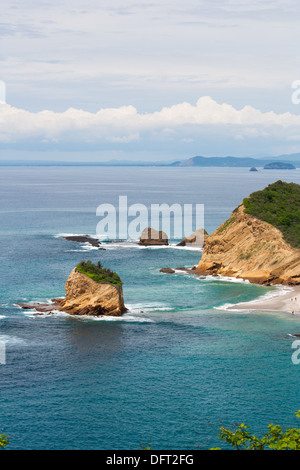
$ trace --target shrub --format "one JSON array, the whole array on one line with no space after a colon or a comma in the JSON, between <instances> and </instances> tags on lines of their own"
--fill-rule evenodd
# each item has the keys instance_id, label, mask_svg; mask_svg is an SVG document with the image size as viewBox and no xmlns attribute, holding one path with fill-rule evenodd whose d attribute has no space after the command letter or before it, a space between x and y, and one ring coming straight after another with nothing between
<instances>
[{"instance_id":1,"label":"shrub","mask_svg":"<svg viewBox=\"0 0 300 470\"><path fill-rule=\"evenodd\" d=\"M300 185L293 183L286 183L279 180L263 190L252 193L249 197L244 199L243 203L245 208L245 212L254 216L276 227L281 231L286 242L296 248L300 248Z\"/></svg>"},{"instance_id":2,"label":"shrub","mask_svg":"<svg viewBox=\"0 0 300 470\"><path fill-rule=\"evenodd\" d=\"M93 264L91 260L85 261L81 261L76 267L78 271L88 276L98 283L109 283L114 285L119 286L123 284L118 274L106 268L103 268L99 260L98 265Z\"/></svg>"},{"instance_id":3,"label":"shrub","mask_svg":"<svg viewBox=\"0 0 300 470\"><path fill-rule=\"evenodd\" d=\"M284 431L280 425L268 424L268 431L261 437L257 437L249 432L250 427L243 423L235 427L234 431L223 427L220 428L219 438L228 443L237 450L264 450L268 449L273 450L300 450L300 428L288 428ZM300 410L295 413L297 420L297 424L300 417ZM210 449L213 450L220 450L220 448Z\"/></svg>"}]
</instances>

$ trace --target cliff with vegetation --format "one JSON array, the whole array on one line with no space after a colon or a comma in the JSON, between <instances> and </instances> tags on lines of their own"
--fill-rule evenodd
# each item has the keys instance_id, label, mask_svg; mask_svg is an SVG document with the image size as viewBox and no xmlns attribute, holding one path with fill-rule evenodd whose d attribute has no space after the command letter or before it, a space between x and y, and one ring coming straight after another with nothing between
<instances>
[{"instance_id":1,"label":"cliff with vegetation","mask_svg":"<svg viewBox=\"0 0 300 470\"><path fill-rule=\"evenodd\" d=\"M229 219L219 227L216 231L206 238L203 254L195 272L201 274L220 275L246 279L251 282L269 285L274 284L299 285L300 283L300 185L278 181L261 191L251 194L238 208L234 210Z\"/></svg>"}]
</instances>

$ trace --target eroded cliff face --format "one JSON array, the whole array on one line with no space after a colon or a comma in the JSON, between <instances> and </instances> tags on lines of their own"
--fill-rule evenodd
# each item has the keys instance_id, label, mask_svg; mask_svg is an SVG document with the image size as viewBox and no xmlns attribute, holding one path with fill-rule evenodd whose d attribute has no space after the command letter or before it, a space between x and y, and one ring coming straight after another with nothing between
<instances>
[{"instance_id":1,"label":"eroded cliff face","mask_svg":"<svg viewBox=\"0 0 300 470\"><path fill-rule=\"evenodd\" d=\"M61 309L71 314L80 315L106 315L119 316L126 311L123 296L122 286L117 286L107 283L98 283L96 282L88 276L79 272L75 267L67 279L65 286L66 294L65 299L61 300Z\"/></svg>"},{"instance_id":2,"label":"eroded cliff face","mask_svg":"<svg viewBox=\"0 0 300 470\"><path fill-rule=\"evenodd\" d=\"M202 257L194 273L220 275L246 279L250 282L269 285L276 284L296 285L300 284L300 250L292 247L284 241L282 234L277 228L248 214L244 213L244 207L242 204L236 211L232 213L231 217L214 232L205 239L205 245Z\"/></svg>"}]
</instances>

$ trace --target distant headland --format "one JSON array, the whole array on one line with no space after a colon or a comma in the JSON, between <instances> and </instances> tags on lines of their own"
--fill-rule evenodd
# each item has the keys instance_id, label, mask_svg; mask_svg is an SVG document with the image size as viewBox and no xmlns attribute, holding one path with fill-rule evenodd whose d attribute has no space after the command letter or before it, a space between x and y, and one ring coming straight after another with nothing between
<instances>
[{"instance_id":1,"label":"distant headland","mask_svg":"<svg viewBox=\"0 0 300 470\"><path fill-rule=\"evenodd\" d=\"M295 154L281 155L272 157L268 156L264 158L244 157L227 156L219 157L195 156L184 160L170 161L139 161L121 160L99 161L89 162L77 161L41 160L0 160L0 166L35 166L44 167L51 166L66 167L79 166L94 167L98 166L103 167L174 167L184 168L193 167L244 167L248 168L257 167L264 167L269 164L276 165L276 169L292 169L292 167L300 168L300 153Z\"/></svg>"}]
</instances>

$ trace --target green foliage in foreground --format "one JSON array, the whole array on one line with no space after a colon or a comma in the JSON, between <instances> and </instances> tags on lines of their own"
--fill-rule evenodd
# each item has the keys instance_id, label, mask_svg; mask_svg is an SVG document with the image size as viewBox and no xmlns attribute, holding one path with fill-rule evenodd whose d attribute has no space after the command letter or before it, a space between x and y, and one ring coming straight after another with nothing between
<instances>
[{"instance_id":1,"label":"green foliage in foreground","mask_svg":"<svg viewBox=\"0 0 300 470\"><path fill-rule=\"evenodd\" d=\"M6 435L0 434L0 449L4 449L8 444L9 443L8 438Z\"/></svg>"},{"instance_id":2,"label":"green foliage in foreground","mask_svg":"<svg viewBox=\"0 0 300 470\"><path fill-rule=\"evenodd\" d=\"M289 428L284 431L280 425L269 424L268 429L264 436L260 438L248 432L250 427L242 423L236 427L233 431L222 427L220 429L219 438L228 443L233 447L238 450L300 450L300 428ZM298 426L299 426L298 420L300 417L300 410L295 413L296 415ZM214 448L213 450L222 450L219 448Z\"/></svg>"},{"instance_id":3,"label":"green foliage in foreground","mask_svg":"<svg viewBox=\"0 0 300 470\"><path fill-rule=\"evenodd\" d=\"M118 274L108 269L102 267L100 261L99 261L97 265L93 264L91 260L85 261L81 261L76 267L78 271L88 276L98 283L109 283L113 285L119 286L123 284Z\"/></svg>"},{"instance_id":4,"label":"green foliage in foreground","mask_svg":"<svg viewBox=\"0 0 300 470\"><path fill-rule=\"evenodd\" d=\"M300 248L300 185L293 183L287 183L279 180L263 190L252 193L249 197L244 199L243 203L245 208L245 212L254 216L278 228L283 234L285 241L295 248Z\"/></svg>"}]
</instances>

